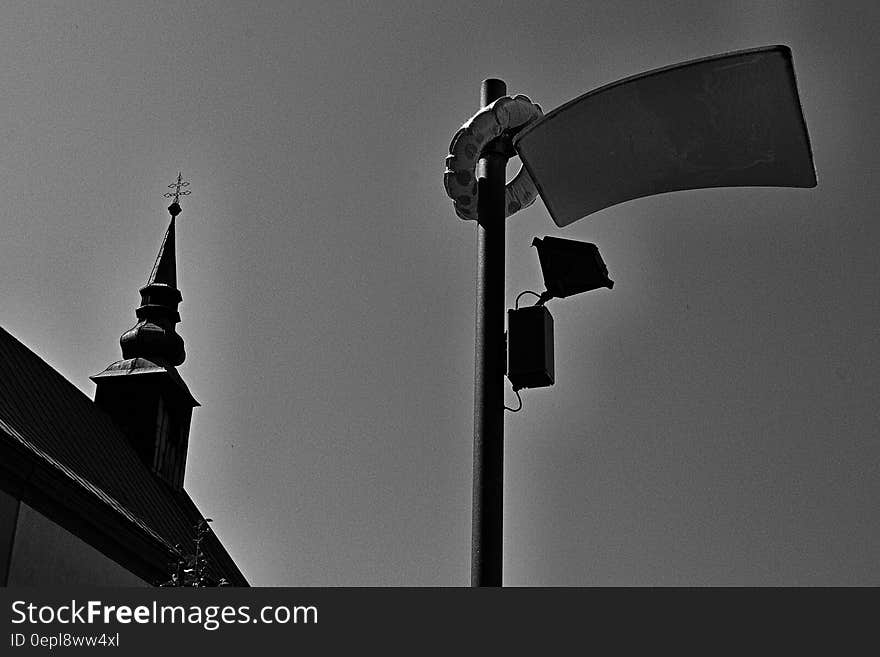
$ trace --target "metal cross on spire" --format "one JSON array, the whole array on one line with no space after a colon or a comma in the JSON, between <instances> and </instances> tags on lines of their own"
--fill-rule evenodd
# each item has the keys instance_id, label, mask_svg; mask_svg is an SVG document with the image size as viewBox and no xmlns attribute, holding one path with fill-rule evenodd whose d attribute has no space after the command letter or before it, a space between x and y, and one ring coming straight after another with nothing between
<instances>
[{"instance_id":1,"label":"metal cross on spire","mask_svg":"<svg viewBox=\"0 0 880 657\"><path fill-rule=\"evenodd\" d=\"M191 183L183 181L181 172L179 172L176 183L168 185L168 188L175 189L174 193L165 193L163 197L169 198L173 198L173 204L179 203L179 197L182 196L191 194L190 190L181 191L181 187L187 187Z\"/></svg>"},{"instance_id":2,"label":"metal cross on spire","mask_svg":"<svg viewBox=\"0 0 880 657\"><path fill-rule=\"evenodd\" d=\"M191 194L190 190L181 191L181 187L187 187L191 183L183 181L181 172L179 172L176 183L168 185L169 188L174 190L174 192L165 193L164 197L174 199L168 209L173 218L180 214L181 210L179 203L179 197Z\"/></svg>"}]
</instances>

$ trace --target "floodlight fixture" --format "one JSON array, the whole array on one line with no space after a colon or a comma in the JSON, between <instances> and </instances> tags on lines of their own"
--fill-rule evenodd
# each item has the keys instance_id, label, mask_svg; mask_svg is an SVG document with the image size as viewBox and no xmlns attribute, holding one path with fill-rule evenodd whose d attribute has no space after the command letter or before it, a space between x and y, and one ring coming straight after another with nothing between
<instances>
[{"instance_id":1,"label":"floodlight fixture","mask_svg":"<svg viewBox=\"0 0 880 657\"><path fill-rule=\"evenodd\" d=\"M539 305L553 298L562 298L601 288L613 288L614 283L608 276L608 271L596 244L547 236L542 239L535 237L532 243L537 249L546 289L539 299Z\"/></svg>"}]
</instances>

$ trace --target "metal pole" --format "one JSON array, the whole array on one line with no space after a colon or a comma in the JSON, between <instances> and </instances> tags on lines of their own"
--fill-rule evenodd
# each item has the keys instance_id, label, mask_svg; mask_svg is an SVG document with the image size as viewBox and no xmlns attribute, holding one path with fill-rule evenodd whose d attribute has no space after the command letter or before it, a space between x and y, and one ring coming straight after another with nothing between
<instances>
[{"instance_id":1,"label":"metal pole","mask_svg":"<svg viewBox=\"0 0 880 657\"><path fill-rule=\"evenodd\" d=\"M505 364L504 341L505 291L505 183L506 165L510 155L509 141L502 137L493 141L485 148L477 165L478 199L478 247L476 311L475 402L472 533L472 557L471 586L502 586L503 444L503 401ZM485 106L506 94L506 83L497 79L483 80L481 91L481 107Z\"/></svg>"}]
</instances>

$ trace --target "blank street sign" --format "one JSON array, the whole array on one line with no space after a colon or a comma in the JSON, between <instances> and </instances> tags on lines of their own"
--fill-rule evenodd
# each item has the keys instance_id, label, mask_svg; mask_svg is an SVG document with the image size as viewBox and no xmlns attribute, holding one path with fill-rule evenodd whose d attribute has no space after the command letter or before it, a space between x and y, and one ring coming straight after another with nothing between
<instances>
[{"instance_id":1,"label":"blank street sign","mask_svg":"<svg viewBox=\"0 0 880 657\"><path fill-rule=\"evenodd\" d=\"M605 86L574 99L523 129L514 139L514 145L557 226L563 227L594 212L628 200L676 190L738 186L815 187L816 178L808 135L796 87L790 48L783 46L772 46L705 58L647 72Z\"/></svg>"}]
</instances>

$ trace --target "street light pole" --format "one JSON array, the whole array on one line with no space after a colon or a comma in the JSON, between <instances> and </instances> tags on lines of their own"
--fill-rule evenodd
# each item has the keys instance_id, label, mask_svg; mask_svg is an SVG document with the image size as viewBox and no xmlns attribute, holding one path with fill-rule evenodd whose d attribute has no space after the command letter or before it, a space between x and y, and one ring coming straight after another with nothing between
<instances>
[{"instance_id":1,"label":"street light pole","mask_svg":"<svg viewBox=\"0 0 880 657\"><path fill-rule=\"evenodd\" d=\"M475 369L475 400L471 586L502 586L502 544L504 421L503 399L505 366L504 328L505 306L505 204L506 167L511 151L509 138L502 136L489 143L483 151L477 165L478 203L478 219ZM481 91L481 108L506 95L506 83L497 79L483 80Z\"/></svg>"},{"instance_id":2,"label":"street light pole","mask_svg":"<svg viewBox=\"0 0 880 657\"><path fill-rule=\"evenodd\" d=\"M478 220L478 255L476 302L475 402L471 586L502 586L503 441L505 355L505 275L506 165L509 158L518 155L556 225L562 227L595 212L629 200L666 192L721 187L765 186L816 187L812 152L795 80L791 51L787 46L771 46L718 55L651 71L592 90L545 115L525 97L517 97L536 111L516 110L528 125L518 125L515 139L504 133L486 144L488 118L508 128L499 117L478 114L453 137L443 182L461 220ZM551 296L564 296L612 284L595 245L545 237L538 253ZM567 286L546 270L545 256L552 250L564 260L579 262L578 269L566 272ZM507 95L505 82L488 78L481 86L481 109ZM478 200L476 218L472 209L475 144L482 146L476 168ZM522 204L511 202L512 212ZM591 271L580 267L592 263Z\"/></svg>"}]
</instances>

